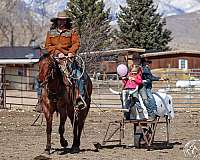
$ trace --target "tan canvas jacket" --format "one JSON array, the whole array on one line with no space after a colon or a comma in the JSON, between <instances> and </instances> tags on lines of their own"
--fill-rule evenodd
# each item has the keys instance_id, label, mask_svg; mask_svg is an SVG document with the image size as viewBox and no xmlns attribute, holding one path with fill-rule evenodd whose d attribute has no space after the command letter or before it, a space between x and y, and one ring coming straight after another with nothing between
<instances>
[{"instance_id":1,"label":"tan canvas jacket","mask_svg":"<svg viewBox=\"0 0 200 160\"><path fill-rule=\"evenodd\" d=\"M60 33L57 29L52 29L54 30L50 30L47 34L45 45L45 49L47 50L49 54L55 54L56 50L60 52L65 54L66 56L69 53L73 53L75 55L80 46L80 43L79 38L76 32L77 31L71 30L65 30Z\"/></svg>"}]
</instances>

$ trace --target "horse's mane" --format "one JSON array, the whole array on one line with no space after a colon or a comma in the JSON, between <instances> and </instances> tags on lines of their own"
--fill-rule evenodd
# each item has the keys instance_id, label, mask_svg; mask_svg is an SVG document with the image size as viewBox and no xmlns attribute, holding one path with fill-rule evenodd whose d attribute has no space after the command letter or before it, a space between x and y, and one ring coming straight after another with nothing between
<instances>
[{"instance_id":1,"label":"horse's mane","mask_svg":"<svg viewBox=\"0 0 200 160\"><path fill-rule=\"evenodd\" d=\"M46 58L50 56L50 55L46 50L41 52L43 53L41 57L40 55L39 62Z\"/></svg>"},{"instance_id":2,"label":"horse's mane","mask_svg":"<svg viewBox=\"0 0 200 160\"><path fill-rule=\"evenodd\" d=\"M39 75L40 78L39 78L41 82L46 82L44 81L50 80L49 79L51 75L52 73L54 78L54 73L58 73L56 75L58 76L59 80L62 80L63 82L63 75L58 62L54 57L49 54L44 54L40 57L39 62L39 68L41 69Z\"/></svg>"}]
</instances>

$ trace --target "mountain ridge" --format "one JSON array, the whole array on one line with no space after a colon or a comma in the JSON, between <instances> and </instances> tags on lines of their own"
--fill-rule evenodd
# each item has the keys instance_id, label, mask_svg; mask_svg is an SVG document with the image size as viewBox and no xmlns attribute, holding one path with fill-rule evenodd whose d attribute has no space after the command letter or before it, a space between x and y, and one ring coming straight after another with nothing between
<instances>
[{"instance_id":1,"label":"mountain ridge","mask_svg":"<svg viewBox=\"0 0 200 160\"><path fill-rule=\"evenodd\" d=\"M200 50L200 44L199 40L198 35L200 35L200 30L199 26L200 22L199 16L200 10L200 0L154 0L155 5L158 6L158 11L162 16L166 18L167 25L166 26L168 29L172 31L173 40L169 43L169 46L173 49L196 49ZM43 5L44 12L39 13L45 13L45 20L48 21L51 17L56 16L57 11L65 9L65 8L67 1L65 0L33 0L34 4L29 4L27 3L31 0L24 0L29 8L34 7L41 9L39 10L32 8L33 12L41 11L42 7L40 6ZM106 9L111 7L111 14L113 18L113 20L111 24L114 28L116 24L116 15L119 11L119 5L125 6L126 4L125 0L104 0L106 5Z\"/></svg>"},{"instance_id":2,"label":"mountain ridge","mask_svg":"<svg viewBox=\"0 0 200 160\"><path fill-rule=\"evenodd\" d=\"M155 6L159 7L158 8L158 12L165 17L175 15L181 15L179 14L189 13L200 10L200 0L158 0L154 0ZM24 0L24 2L28 5L26 6L33 9L33 10L41 12L41 10L44 6L47 13L52 16L56 16L55 15L58 10L62 10L65 9L66 5L69 0ZM119 6L126 6L126 0L104 0L105 4L105 8L111 8L111 12L112 14L116 14L119 12L120 8Z\"/></svg>"},{"instance_id":3,"label":"mountain ridge","mask_svg":"<svg viewBox=\"0 0 200 160\"><path fill-rule=\"evenodd\" d=\"M200 40L199 42L200 28L199 26L200 22L200 11L196 11L196 12L189 13L181 15L178 15L166 17L166 21L167 23L166 27L170 30L172 31L173 40L169 43L169 45L172 49L176 50L177 49L196 50L200 50Z\"/></svg>"}]
</instances>

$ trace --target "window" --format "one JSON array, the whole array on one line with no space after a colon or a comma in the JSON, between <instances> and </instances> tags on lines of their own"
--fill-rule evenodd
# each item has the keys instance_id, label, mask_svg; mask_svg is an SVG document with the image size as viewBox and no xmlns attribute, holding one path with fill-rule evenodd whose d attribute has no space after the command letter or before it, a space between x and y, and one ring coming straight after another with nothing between
<instances>
[{"instance_id":1,"label":"window","mask_svg":"<svg viewBox=\"0 0 200 160\"><path fill-rule=\"evenodd\" d=\"M188 69L188 60L186 59L179 59L179 69Z\"/></svg>"}]
</instances>

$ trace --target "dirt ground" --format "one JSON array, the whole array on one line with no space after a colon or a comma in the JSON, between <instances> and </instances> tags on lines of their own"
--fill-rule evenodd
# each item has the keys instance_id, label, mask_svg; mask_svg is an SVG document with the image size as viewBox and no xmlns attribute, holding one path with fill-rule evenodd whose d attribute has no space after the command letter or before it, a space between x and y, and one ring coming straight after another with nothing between
<instances>
[{"instance_id":1,"label":"dirt ground","mask_svg":"<svg viewBox=\"0 0 200 160\"><path fill-rule=\"evenodd\" d=\"M133 144L132 131L132 124L126 124L125 137L123 140L123 146L106 144L103 148L96 151L93 144L98 142L101 143L105 134L109 121L116 120L121 118L121 113L113 112L90 112L85 123L84 133L82 134L81 145L81 152L77 154L71 154L66 150L62 149L59 143L59 136L58 131L59 117L54 115L53 129L52 134L52 154L49 156L44 153L44 149L46 144L46 135L45 128L46 130L45 122L40 126L41 118L35 126L31 126L36 116L35 112L20 110L16 111L8 110L0 110L0 160L39 160L43 159L58 160L70 159L79 160L119 160L153 160L157 159L164 160L180 160L193 159L191 158L186 158L184 154L184 147L190 140L200 140L200 111L175 111L175 119L172 120L170 128L170 143L167 147L164 142L156 143L156 141L164 141L166 132L165 128L161 123L157 128L154 147L149 151L146 149L138 149L134 147L129 147ZM72 141L72 128L67 120L65 136L71 146Z\"/></svg>"}]
</instances>

